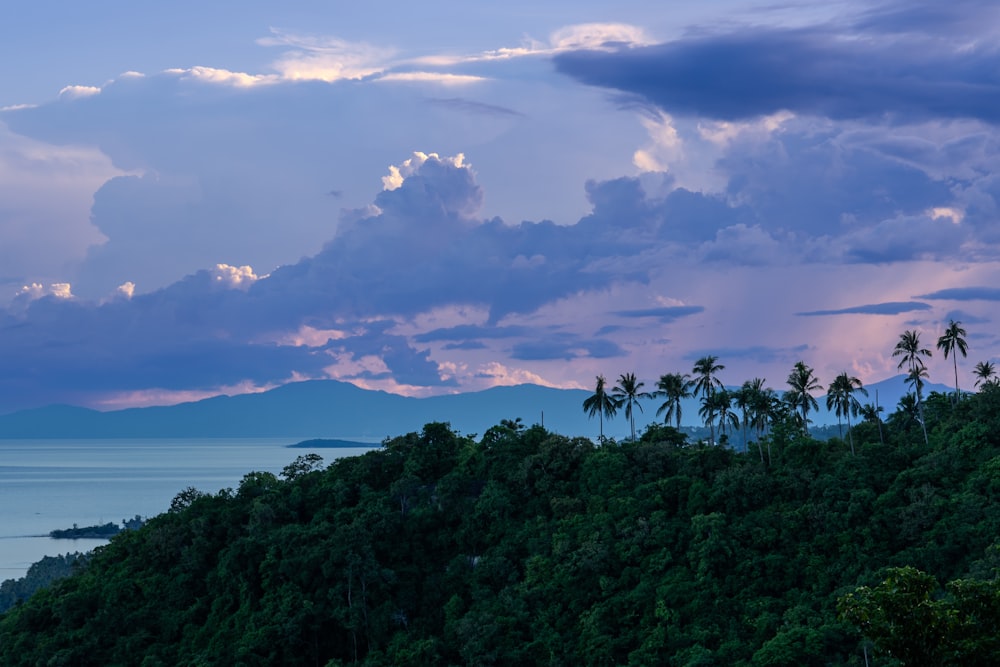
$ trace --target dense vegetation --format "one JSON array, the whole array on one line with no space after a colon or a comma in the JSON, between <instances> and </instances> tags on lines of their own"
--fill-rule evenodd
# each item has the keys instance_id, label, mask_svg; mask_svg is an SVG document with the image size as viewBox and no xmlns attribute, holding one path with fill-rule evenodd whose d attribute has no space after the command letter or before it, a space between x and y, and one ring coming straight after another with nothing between
<instances>
[{"instance_id":1,"label":"dense vegetation","mask_svg":"<svg viewBox=\"0 0 1000 667\"><path fill-rule=\"evenodd\" d=\"M988 381L979 393L961 399L934 393L922 403L929 439L910 414L897 410L883 426L869 421L853 426L853 446L838 437L822 443L807 436L793 414L771 424L758 452L692 443L670 426L652 425L636 441L594 443L506 420L476 439L439 424L387 441L377 450L323 467L315 454L298 458L279 476L257 472L246 475L237 489L212 495L185 489L166 512L95 551L86 567L0 617L0 665L474 665L507 664L586 665L787 665L996 664L994 630L1000 620L1000 594L995 579L1000 553L1000 387Z\"/></svg>"},{"instance_id":2,"label":"dense vegetation","mask_svg":"<svg viewBox=\"0 0 1000 667\"><path fill-rule=\"evenodd\" d=\"M18 579L9 579L0 583L0 612L5 611L29 598L39 590L50 585L55 581L71 575L76 569L84 564L89 556L78 552L55 556L45 556L39 561L30 566L25 576Z\"/></svg>"}]
</instances>

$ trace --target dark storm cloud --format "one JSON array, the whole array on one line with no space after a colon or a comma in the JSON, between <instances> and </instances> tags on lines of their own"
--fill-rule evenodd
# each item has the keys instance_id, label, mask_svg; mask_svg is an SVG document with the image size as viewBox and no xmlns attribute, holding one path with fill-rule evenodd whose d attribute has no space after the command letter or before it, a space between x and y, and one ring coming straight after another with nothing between
<instances>
[{"instance_id":1,"label":"dark storm cloud","mask_svg":"<svg viewBox=\"0 0 1000 667\"><path fill-rule=\"evenodd\" d=\"M569 360L588 357L598 359L612 358L626 356L626 352L614 342L602 339L592 340L583 340L568 334L559 334L544 340L534 340L516 344L512 350L511 357L523 361L554 360Z\"/></svg>"},{"instance_id":2,"label":"dark storm cloud","mask_svg":"<svg viewBox=\"0 0 1000 667\"><path fill-rule=\"evenodd\" d=\"M983 286L974 286L972 287L963 287L942 289L928 294L919 295L915 298L934 300L970 301L974 300L1000 301L1000 288L996 288Z\"/></svg>"},{"instance_id":3,"label":"dark storm cloud","mask_svg":"<svg viewBox=\"0 0 1000 667\"><path fill-rule=\"evenodd\" d=\"M823 316L853 314L888 315L896 315L907 312L931 310L931 305L919 302L885 302L887 303L871 304L833 310L821 310L795 313L799 316Z\"/></svg>"},{"instance_id":4,"label":"dark storm cloud","mask_svg":"<svg viewBox=\"0 0 1000 667\"><path fill-rule=\"evenodd\" d=\"M627 318L655 318L664 323L668 323L676 320L680 318L700 313L704 311L704 307L700 306L666 306L653 308L613 311L614 315Z\"/></svg>"},{"instance_id":5,"label":"dark storm cloud","mask_svg":"<svg viewBox=\"0 0 1000 667\"><path fill-rule=\"evenodd\" d=\"M784 111L840 119L879 118L889 115L905 118L974 118L993 123L1000 119L1000 76L997 69L997 49L992 39L960 44L939 42L917 32L886 39L879 31L883 25L870 22L868 33L840 32L836 26L795 29L751 28L727 34L701 34L658 45L611 51L582 51L560 54L555 59L558 70L584 83L611 89L646 101L674 114L688 114L733 121Z\"/></svg>"},{"instance_id":6,"label":"dark storm cloud","mask_svg":"<svg viewBox=\"0 0 1000 667\"><path fill-rule=\"evenodd\" d=\"M727 359L741 359L754 361L767 364L792 360L792 363L799 356L810 349L808 345L804 344L787 348L780 348L761 346L722 348L708 350L692 351L684 356L688 359L694 361L706 356L712 355L718 357L718 362L725 365Z\"/></svg>"},{"instance_id":7,"label":"dark storm cloud","mask_svg":"<svg viewBox=\"0 0 1000 667\"><path fill-rule=\"evenodd\" d=\"M963 311L959 310L951 310L942 319L945 321L954 321L959 322L963 325L982 324L987 324L992 322L991 319Z\"/></svg>"},{"instance_id":8,"label":"dark storm cloud","mask_svg":"<svg viewBox=\"0 0 1000 667\"><path fill-rule=\"evenodd\" d=\"M505 326L491 327L472 325L461 325L452 327L436 329L414 336L414 340L418 342L443 341L460 341L482 339L496 339L520 337L528 334L528 328L517 326Z\"/></svg>"}]
</instances>

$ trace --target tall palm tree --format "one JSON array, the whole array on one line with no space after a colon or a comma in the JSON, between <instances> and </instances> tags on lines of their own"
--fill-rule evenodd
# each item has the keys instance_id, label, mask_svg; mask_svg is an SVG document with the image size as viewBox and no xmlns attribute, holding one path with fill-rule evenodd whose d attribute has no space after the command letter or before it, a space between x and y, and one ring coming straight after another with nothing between
<instances>
[{"instance_id":1,"label":"tall palm tree","mask_svg":"<svg viewBox=\"0 0 1000 667\"><path fill-rule=\"evenodd\" d=\"M862 383L858 378L849 376L846 371L838 375L828 388L826 403L828 409L833 408L838 418L838 429L842 438L841 417L846 415L848 426L848 434L852 455L855 454L850 420L851 414L857 415L861 408L860 403L853 393L859 392L867 396L868 391L863 388Z\"/></svg>"},{"instance_id":2,"label":"tall palm tree","mask_svg":"<svg viewBox=\"0 0 1000 667\"><path fill-rule=\"evenodd\" d=\"M804 432L808 433L808 411L818 409L818 404L816 400L810 393L812 391L821 390L822 388L812 369L802 361L797 361L787 379L787 384L792 388L785 393L785 401L795 410L801 413L800 423Z\"/></svg>"},{"instance_id":3,"label":"tall palm tree","mask_svg":"<svg viewBox=\"0 0 1000 667\"><path fill-rule=\"evenodd\" d=\"M711 436L711 444L716 444L715 431L715 424L718 411L718 402L716 399L717 392L714 392L703 397L701 403L699 410L699 415L705 424L710 428Z\"/></svg>"},{"instance_id":4,"label":"tall palm tree","mask_svg":"<svg viewBox=\"0 0 1000 667\"><path fill-rule=\"evenodd\" d=\"M727 425L737 429L739 425L739 420L736 414L732 412L733 394L725 389L721 389L714 393L710 399L714 406L714 410L719 423L721 435L725 437L726 433Z\"/></svg>"},{"instance_id":5,"label":"tall palm tree","mask_svg":"<svg viewBox=\"0 0 1000 667\"><path fill-rule=\"evenodd\" d=\"M635 441L634 407L637 407L642 413L642 407L638 400L651 398L651 394L640 391L644 384L643 382L638 382L634 373L627 373L620 376L617 384L612 391L612 395L617 402L619 407L625 405L625 414L630 423L632 441Z\"/></svg>"},{"instance_id":6,"label":"tall palm tree","mask_svg":"<svg viewBox=\"0 0 1000 667\"><path fill-rule=\"evenodd\" d=\"M762 464L764 460L762 441L775 412L775 407L781 403L774 389L764 387L765 379L755 378L751 383L751 408L752 412L751 425L757 433L757 442ZM768 447L768 462L770 462L770 441Z\"/></svg>"},{"instance_id":7,"label":"tall palm tree","mask_svg":"<svg viewBox=\"0 0 1000 667\"><path fill-rule=\"evenodd\" d=\"M596 387L593 395L584 400L583 405L583 409L591 419L595 414L599 416L600 422L600 440L604 441L603 430L603 420L606 415L610 420L616 413L619 405L613 397L606 392L606 378L601 374L596 377Z\"/></svg>"},{"instance_id":8,"label":"tall palm tree","mask_svg":"<svg viewBox=\"0 0 1000 667\"><path fill-rule=\"evenodd\" d=\"M741 421L745 454L748 450L749 441L748 429L757 428L758 416L762 410L767 410L763 398L765 380L761 378L755 378L744 382L740 389L734 392L734 404L741 412ZM758 434L758 445L760 437Z\"/></svg>"},{"instance_id":9,"label":"tall palm tree","mask_svg":"<svg viewBox=\"0 0 1000 667\"><path fill-rule=\"evenodd\" d=\"M664 402L656 412L657 416L664 413L664 422L669 423L673 418L679 430L681 426L681 401L692 396L690 376L686 374L670 373L661 376L657 384L657 391L652 395L664 398Z\"/></svg>"},{"instance_id":10,"label":"tall palm tree","mask_svg":"<svg viewBox=\"0 0 1000 667\"><path fill-rule=\"evenodd\" d=\"M900 337L891 356L901 357L896 369L901 369L906 365L908 369L907 382L914 384L920 421L925 439L925 444L928 444L926 426L923 419L922 398L923 378L927 377L927 372L922 357L932 357L930 349L922 348L919 338L919 333L914 330L906 330Z\"/></svg>"},{"instance_id":11,"label":"tall palm tree","mask_svg":"<svg viewBox=\"0 0 1000 667\"><path fill-rule=\"evenodd\" d=\"M722 389L724 384L714 375L720 371L725 369L725 365L717 364L718 356L708 355L697 360L694 365L692 371L695 376L693 387L695 396L700 395L704 398L713 393L718 389Z\"/></svg>"},{"instance_id":12,"label":"tall palm tree","mask_svg":"<svg viewBox=\"0 0 1000 667\"><path fill-rule=\"evenodd\" d=\"M987 361L982 361L977 364L974 370L974 375L978 378L975 383L976 387L984 386L988 384L995 384L997 380L996 375L996 369L994 363Z\"/></svg>"},{"instance_id":13,"label":"tall palm tree","mask_svg":"<svg viewBox=\"0 0 1000 667\"><path fill-rule=\"evenodd\" d=\"M746 454L748 450L748 428L752 420L752 410L754 397L754 393L750 381L745 381L738 391L735 392L734 399L735 406L741 411L741 421L744 450Z\"/></svg>"},{"instance_id":14,"label":"tall palm tree","mask_svg":"<svg viewBox=\"0 0 1000 667\"><path fill-rule=\"evenodd\" d=\"M900 337L892 353L892 357L901 357L896 369L901 369L905 366L911 371L918 366L923 366L922 356L931 357L932 353L929 349L921 348L918 331L912 330L906 330Z\"/></svg>"},{"instance_id":15,"label":"tall palm tree","mask_svg":"<svg viewBox=\"0 0 1000 667\"><path fill-rule=\"evenodd\" d=\"M869 403L861 406L860 415L864 421L877 424L880 437L880 443L884 445L884 441L882 429L882 422L880 414L884 410L881 406L877 406Z\"/></svg>"},{"instance_id":16,"label":"tall palm tree","mask_svg":"<svg viewBox=\"0 0 1000 667\"><path fill-rule=\"evenodd\" d=\"M958 382L957 359L958 352L965 358L967 354L968 347L965 337L968 333L960 326L960 322L954 320L950 320L944 334L939 337L936 345L938 349L942 350L945 360L951 354L953 359L955 376L955 402L957 405L960 395Z\"/></svg>"},{"instance_id":17,"label":"tall palm tree","mask_svg":"<svg viewBox=\"0 0 1000 667\"><path fill-rule=\"evenodd\" d=\"M925 441L925 445L929 444L922 402L923 379L928 378L928 372L921 361L909 371L906 382L915 388L916 402L919 419Z\"/></svg>"}]
</instances>

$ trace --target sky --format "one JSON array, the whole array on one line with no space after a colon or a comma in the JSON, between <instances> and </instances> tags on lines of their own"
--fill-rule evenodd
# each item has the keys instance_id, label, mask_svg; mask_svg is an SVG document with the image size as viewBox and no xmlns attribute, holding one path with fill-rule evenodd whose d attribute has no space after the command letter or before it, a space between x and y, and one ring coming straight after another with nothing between
<instances>
[{"instance_id":1,"label":"sky","mask_svg":"<svg viewBox=\"0 0 1000 667\"><path fill-rule=\"evenodd\" d=\"M953 384L955 371L934 344L952 319L967 329L968 357L959 357L959 385L970 390L977 361L1000 360L1000 38L1000 6L986 0L867 2L715 0L698 3L634 1L388 2L369 6L335 2L146 3L10 0L0 36L0 413L60 402L102 409L168 404L215 395L267 390L291 381L329 378L416 397L523 383L592 390L596 377L634 373L651 390L662 373L687 372L699 357L717 355L726 385L760 377L779 391L797 360L812 366L824 387L844 370L870 384L898 374L892 349L904 330L915 330L934 355L928 362L931 381Z\"/></svg>"}]
</instances>

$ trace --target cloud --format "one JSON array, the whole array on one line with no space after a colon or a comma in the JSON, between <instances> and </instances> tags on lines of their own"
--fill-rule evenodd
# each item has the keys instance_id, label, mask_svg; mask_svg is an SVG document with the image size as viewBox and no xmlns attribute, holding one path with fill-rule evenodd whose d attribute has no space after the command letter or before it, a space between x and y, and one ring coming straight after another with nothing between
<instances>
[{"instance_id":1,"label":"cloud","mask_svg":"<svg viewBox=\"0 0 1000 667\"><path fill-rule=\"evenodd\" d=\"M247 88L264 84L273 84L279 81L278 77L266 75L253 75L241 72L235 72L223 69L199 66L188 68L176 68L165 70L165 74L174 75L183 80L222 85L240 88Z\"/></svg>"},{"instance_id":2,"label":"cloud","mask_svg":"<svg viewBox=\"0 0 1000 667\"><path fill-rule=\"evenodd\" d=\"M392 72L379 76L374 80L382 82L413 82L438 84L446 86L462 86L479 83L486 81L485 77L473 75L418 71L407 71L403 72Z\"/></svg>"},{"instance_id":3,"label":"cloud","mask_svg":"<svg viewBox=\"0 0 1000 667\"><path fill-rule=\"evenodd\" d=\"M603 359L627 356L626 352L617 344L606 339L584 340L569 334L551 336L546 339L521 342L514 345L511 352L511 358L526 361L553 360L570 360L588 357L596 359Z\"/></svg>"},{"instance_id":4,"label":"cloud","mask_svg":"<svg viewBox=\"0 0 1000 667\"><path fill-rule=\"evenodd\" d=\"M995 301L1000 301L1000 288L996 288L983 286L969 286L965 287L947 288L930 293L916 296L916 298L935 300L970 301L974 300Z\"/></svg>"},{"instance_id":5,"label":"cloud","mask_svg":"<svg viewBox=\"0 0 1000 667\"><path fill-rule=\"evenodd\" d=\"M479 368L476 373L477 377L488 381L488 386L513 386L523 384L533 384L550 387L557 386L547 381L541 376L525 369L513 368L498 362L491 362Z\"/></svg>"},{"instance_id":6,"label":"cloud","mask_svg":"<svg viewBox=\"0 0 1000 667\"><path fill-rule=\"evenodd\" d=\"M15 299L20 302L31 301L49 296L59 299L69 299L73 298L70 283L54 283L46 287L38 283L31 283L33 284L23 286L16 292Z\"/></svg>"},{"instance_id":7,"label":"cloud","mask_svg":"<svg viewBox=\"0 0 1000 667\"><path fill-rule=\"evenodd\" d=\"M792 363L801 358L803 353L809 351L810 347L804 344L782 348L756 345L744 347L723 347L706 350L693 350L685 355L685 359L696 360L708 355L716 356L723 360L752 360L756 362L765 364L782 363Z\"/></svg>"},{"instance_id":8,"label":"cloud","mask_svg":"<svg viewBox=\"0 0 1000 667\"><path fill-rule=\"evenodd\" d=\"M66 86L59 91L59 98L74 98L85 97L98 94L102 91L100 87L89 86L74 85L70 86Z\"/></svg>"},{"instance_id":9,"label":"cloud","mask_svg":"<svg viewBox=\"0 0 1000 667\"><path fill-rule=\"evenodd\" d=\"M615 48L623 46L635 47L651 43L651 39L642 28L632 25L620 23L586 23L567 26L556 31L550 36L551 47L556 50L600 49Z\"/></svg>"},{"instance_id":10,"label":"cloud","mask_svg":"<svg viewBox=\"0 0 1000 667\"><path fill-rule=\"evenodd\" d=\"M445 341L461 341L485 339L500 339L522 337L528 334L530 330L525 327L517 326L493 326L487 327L475 325L460 325L452 327L431 330L414 336L414 340L418 342Z\"/></svg>"},{"instance_id":11,"label":"cloud","mask_svg":"<svg viewBox=\"0 0 1000 667\"><path fill-rule=\"evenodd\" d=\"M845 34L832 25L797 28L747 28L727 33L694 34L668 43L613 50L576 50L554 56L558 70L586 84L617 90L645 101L673 114L691 114L726 121L742 120L786 111L838 119L876 119L889 115L905 118L974 118L993 123L1000 119L996 102L1000 93L1000 82L995 75L996 48L988 39L957 44L934 39L928 33L934 26L920 25L918 30L887 37L882 23L855 26L855 34Z\"/></svg>"},{"instance_id":12,"label":"cloud","mask_svg":"<svg viewBox=\"0 0 1000 667\"><path fill-rule=\"evenodd\" d=\"M258 39L258 44L269 47L283 47L288 49L271 65L282 79L291 81L314 80L329 82L344 80L357 80L382 72L395 54L395 49L375 46L364 42L353 42L333 37L299 34L293 32L272 28L270 36Z\"/></svg>"},{"instance_id":13,"label":"cloud","mask_svg":"<svg viewBox=\"0 0 1000 667\"><path fill-rule=\"evenodd\" d=\"M668 323L684 317L700 313L704 311L704 307L700 306L666 306L660 307L614 311L614 315L627 318L654 318L663 323Z\"/></svg>"},{"instance_id":14,"label":"cloud","mask_svg":"<svg viewBox=\"0 0 1000 667\"><path fill-rule=\"evenodd\" d=\"M256 275L251 267L247 265L236 267L221 263L216 265L212 272L212 276L216 284L222 285L229 288L236 289L247 289L262 276Z\"/></svg>"},{"instance_id":15,"label":"cloud","mask_svg":"<svg viewBox=\"0 0 1000 667\"><path fill-rule=\"evenodd\" d=\"M820 310L795 313L799 316L822 316L852 314L889 315L896 315L909 312L931 310L931 305L919 302L886 302L888 303L871 304L833 310Z\"/></svg>"},{"instance_id":16,"label":"cloud","mask_svg":"<svg viewBox=\"0 0 1000 667\"><path fill-rule=\"evenodd\" d=\"M430 98L427 100L430 104L467 113L491 116L508 117L512 117L525 116L522 113L511 108L503 106L485 103L458 97L450 98Z\"/></svg>"}]
</instances>

